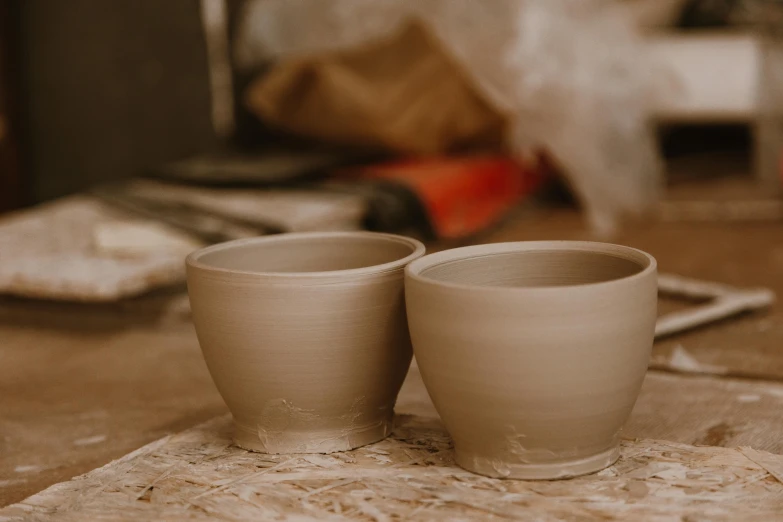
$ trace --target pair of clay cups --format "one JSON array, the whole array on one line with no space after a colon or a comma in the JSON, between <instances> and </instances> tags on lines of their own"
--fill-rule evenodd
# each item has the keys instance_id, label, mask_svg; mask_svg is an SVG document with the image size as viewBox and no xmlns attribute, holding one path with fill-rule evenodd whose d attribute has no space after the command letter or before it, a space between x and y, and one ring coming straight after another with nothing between
<instances>
[{"instance_id":1,"label":"pair of clay cups","mask_svg":"<svg viewBox=\"0 0 783 522\"><path fill-rule=\"evenodd\" d=\"M638 396L652 346L657 301L656 260L632 248L590 242L521 242L459 248L424 256L424 246L412 238L367 232L282 234L225 243L197 251L187 258L187 278L194 324L210 373L234 417L236 445L247 449L272 453L325 453L348 450L383 439L392 429L394 403L415 352L425 385L454 442L457 462L466 469L489 476L530 479L559 478L593 472L610 465L618 456L619 434Z\"/></svg>"}]
</instances>

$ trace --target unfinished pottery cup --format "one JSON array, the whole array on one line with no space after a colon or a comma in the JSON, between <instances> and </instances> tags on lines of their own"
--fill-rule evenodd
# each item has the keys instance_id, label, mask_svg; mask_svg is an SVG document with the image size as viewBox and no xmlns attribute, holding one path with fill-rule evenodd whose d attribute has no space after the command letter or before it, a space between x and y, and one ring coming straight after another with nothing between
<instances>
[{"instance_id":1,"label":"unfinished pottery cup","mask_svg":"<svg viewBox=\"0 0 783 522\"><path fill-rule=\"evenodd\" d=\"M247 449L270 453L326 453L348 450L383 439L391 432L394 404L412 357L404 305L404 266L424 254L424 246L412 238L368 232L331 232L286 234L234 241L202 249L187 257L187 281L194 324L207 365L217 387L234 417L236 445Z\"/></svg>"},{"instance_id":2,"label":"unfinished pottery cup","mask_svg":"<svg viewBox=\"0 0 783 522\"><path fill-rule=\"evenodd\" d=\"M636 401L647 367L653 341L657 305L656 260L648 254L628 247L592 242L551 241L494 244L462 248L426 255L406 268L406 297L409 326L415 354L425 386L454 442L457 463L467 470L492 477L523 479L558 479L594 472L611 465L619 456L619 434Z\"/></svg>"}]
</instances>

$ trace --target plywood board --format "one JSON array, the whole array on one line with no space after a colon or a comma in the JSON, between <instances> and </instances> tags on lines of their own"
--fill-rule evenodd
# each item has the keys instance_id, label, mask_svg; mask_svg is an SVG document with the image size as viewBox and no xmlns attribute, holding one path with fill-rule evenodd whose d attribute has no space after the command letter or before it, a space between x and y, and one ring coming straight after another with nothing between
<instances>
[{"instance_id":1,"label":"plywood board","mask_svg":"<svg viewBox=\"0 0 783 522\"><path fill-rule=\"evenodd\" d=\"M0 520L7 522L35 519L39 521L99 520L272 520L480 520L509 519L575 521L594 520L720 520L769 521L780 515L783 504L783 457L745 448L734 449L701 447L651 440L627 440L622 443L621 458L615 465L597 474L563 481L506 481L474 475L454 466L450 439L437 419L412 416L400 417L396 430L387 440L349 452L329 455L260 455L231 446L228 415L156 442L88 474L54 486L18 504L0 510Z\"/></svg>"},{"instance_id":2,"label":"plywood board","mask_svg":"<svg viewBox=\"0 0 783 522\"><path fill-rule=\"evenodd\" d=\"M649 371L630 419L623 431L624 436L670 440L687 444L731 447L748 446L778 454L783 454L783 416L779 414L783 409L783 383L708 376L687 376Z\"/></svg>"},{"instance_id":3,"label":"plywood board","mask_svg":"<svg viewBox=\"0 0 783 522\"><path fill-rule=\"evenodd\" d=\"M191 324L167 311L184 297L178 294L169 296L155 295L104 305L60 303L0 298L0 434L0 505L16 502L50 485L88 471L145 444L223 412L225 407L207 373ZM736 378L649 372L625 435L693 444L746 445L772 452L781 452L783 393L780 382L759 382ZM646 250L658 259L661 270L741 287L766 286L783 296L783 228L780 223L725 224L721 223L665 223L652 227L631 229L615 241ZM655 345L655 361L666 363L679 345L701 365L728 369L728 374L783 380L783 306L778 304L769 311L751 314L680 335ZM483 242L552 239L592 239L577 212L553 210L537 216L526 211L478 240ZM422 383L411 374L398 403L401 412L432 418L434 411ZM735 195L741 187L699 183L687 197L717 198ZM721 167L711 162L708 169Z\"/></svg>"}]
</instances>

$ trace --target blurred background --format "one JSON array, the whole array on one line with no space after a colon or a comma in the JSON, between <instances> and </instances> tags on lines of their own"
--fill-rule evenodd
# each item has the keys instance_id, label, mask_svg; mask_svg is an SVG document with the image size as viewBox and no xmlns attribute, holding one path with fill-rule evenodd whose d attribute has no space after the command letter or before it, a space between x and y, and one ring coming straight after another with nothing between
<instances>
[{"instance_id":1,"label":"blurred background","mask_svg":"<svg viewBox=\"0 0 783 522\"><path fill-rule=\"evenodd\" d=\"M0 294L43 301L91 303L117 302L159 291L183 291L183 256L199 246L239 238L284 232L363 229L409 234L426 240L432 249L488 241L564 236L627 242L662 227L688 234L688 225L778 224L783 216L781 157L783 142L783 2L774 0L496 0L489 4L465 0L169 0L165 2L127 0L5 1L0 11Z\"/></svg>"},{"instance_id":2,"label":"blurred background","mask_svg":"<svg viewBox=\"0 0 783 522\"><path fill-rule=\"evenodd\" d=\"M444 246L481 241L482 235L523 214L532 228L543 219L542 209L578 210L589 237L613 241L633 227L665 222L779 220L783 214L781 186L781 2L774 0L499 0L484 6L471 1L243 0L98 1L3 1L0 64L0 212L18 211L0 224L0 246L5 266L0 293L85 301L124 298L182 281L181 253L202 244L268 233L362 228L415 235ZM105 275L100 283L89 279L88 273Z\"/></svg>"},{"instance_id":3,"label":"blurred background","mask_svg":"<svg viewBox=\"0 0 783 522\"><path fill-rule=\"evenodd\" d=\"M2 163L0 210L13 210L138 176L193 186L243 185L257 189L330 181L329 190L361 195L370 202L370 227L392 229L412 226L437 235L441 226L466 228L449 234L463 236L491 225L514 203L559 184L558 198L574 195L597 234L612 235L627 217L655 214L662 190L687 178L740 177L751 193L762 186L770 198L780 189L779 144L775 83L776 24L779 2L768 0L674 0L500 1L480 8L468 2L379 2L371 7L355 1L315 2L173 0L162 2L76 0L66 3L36 1L3 1L0 53L0 140ZM446 192L457 177L478 184L483 193L458 191L443 197L473 217L476 206L487 207L475 222L459 225L432 214L431 192ZM397 216L383 201L405 207ZM511 173L482 175L506 167ZM369 180L381 177L388 190ZM345 176L361 181L346 185ZM489 187L489 178L504 186Z\"/></svg>"},{"instance_id":4,"label":"blurred background","mask_svg":"<svg viewBox=\"0 0 783 522\"><path fill-rule=\"evenodd\" d=\"M764 0L590 0L583 2L502 1L480 8L465 2L379 2L370 8L360 2L196 1L151 2L80 0L66 2L3 1L0 86L1 210L9 211L130 178L144 177L196 186L246 185L255 189L339 179L339 191L366 194L380 189L366 179L380 176L403 189L430 221L428 190L448 181L432 180L432 169L458 169L465 178L480 180L483 169L501 168L510 157L525 183L499 176L516 187L491 209L464 233L474 233L501 216L511 199L517 202L558 183L582 205L599 233L612 233L627 216L649 214L667 187L691 177L735 177L765 188L764 196L774 197L780 185L774 74L776 1ZM414 216L385 216L380 200L402 198L392 190L370 198L377 229L410 226ZM361 178L362 189L343 186L345 175ZM470 200L464 207L488 204ZM475 156L487 160L472 166Z\"/></svg>"},{"instance_id":5,"label":"blurred background","mask_svg":"<svg viewBox=\"0 0 783 522\"><path fill-rule=\"evenodd\" d=\"M220 241L281 232L366 229L406 234L425 239L429 251L472 243L540 239L598 239L633 245L656 256L661 270L721 283L715 287L674 284L675 289L709 289L677 305L661 300L662 313L701 304L734 288L756 286L783 292L783 247L781 243L783 118L783 0L165 0L0 0L0 368L9 369L0 381L0 453L2 505L104 463L158 437L225 411L208 377L189 320L182 258L195 248ZM652 368L780 380L783 314L778 306L766 316L721 323L655 345ZM715 420L700 404L734 404L715 390L688 391L663 383L652 397L676 394L642 411L671 416L646 422L644 437L714 444L703 432L715 423L727 435L716 444L748 445L768 437L764 450L783 452L771 426L780 404L758 402L772 413L762 422L747 423L743 413ZM762 302L741 301L730 313L771 305L768 291ZM689 410L670 407L689 394L703 398ZM103 433L106 443L75 447L66 440L89 439ZM706 429L687 424L698 417Z\"/></svg>"}]
</instances>

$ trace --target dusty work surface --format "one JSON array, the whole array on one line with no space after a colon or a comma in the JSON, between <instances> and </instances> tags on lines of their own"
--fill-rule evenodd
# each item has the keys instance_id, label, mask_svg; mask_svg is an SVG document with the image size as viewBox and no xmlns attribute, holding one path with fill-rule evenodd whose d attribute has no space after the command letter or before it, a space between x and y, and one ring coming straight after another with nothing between
<instances>
[{"instance_id":1,"label":"dusty work surface","mask_svg":"<svg viewBox=\"0 0 783 522\"><path fill-rule=\"evenodd\" d=\"M9 299L0 303L0 506L16 502L48 486L101 466L165 435L181 431L225 412L225 408L209 378L189 320L175 311L178 297L161 295L104 307L38 303ZM783 393L783 371L783 307L777 306L768 312L754 314L669 339L655 345L655 365L666 369L671 356L682 349L710 375L698 376L651 371L625 436L720 446L745 445L783 455L781 408ZM629 233L619 241L648 251L657 257L662 271L743 286L768 286L783 297L783 224L666 224ZM481 241L588 238L576 213L554 212L546 216L517 218L485 237ZM400 400L400 411L431 418L431 406L422 385L412 376Z\"/></svg>"},{"instance_id":2,"label":"dusty work surface","mask_svg":"<svg viewBox=\"0 0 783 522\"><path fill-rule=\"evenodd\" d=\"M697 447L663 441L627 440L621 444L621 457L615 465L596 474L563 481L502 481L469 473L454 465L450 438L437 418L401 415L391 438L353 451L328 455L264 455L251 453L231 446L231 417L227 415L186 431L160 440L87 475L54 486L20 503L0 510L0 520L131 520L332 520L487 520L506 519L552 521L607 520L649 520L771 521L781 514L783 506L783 456L742 448Z\"/></svg>"}]
</instances>

